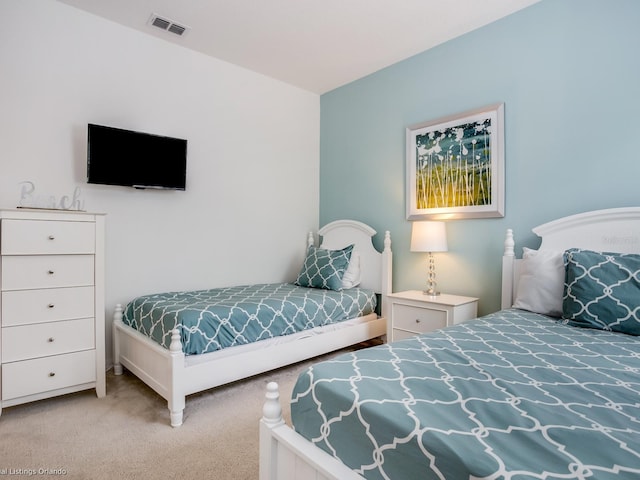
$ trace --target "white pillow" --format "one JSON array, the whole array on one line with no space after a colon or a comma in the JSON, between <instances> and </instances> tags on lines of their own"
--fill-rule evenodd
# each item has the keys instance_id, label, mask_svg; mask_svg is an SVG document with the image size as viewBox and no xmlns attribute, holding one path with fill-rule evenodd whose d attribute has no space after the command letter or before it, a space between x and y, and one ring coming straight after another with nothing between
<instances>
[{"instance_id":1,"label":"white pillow","mask_svg":"<svg viewBox=\"0 0 640 480\"><path fill-rule=\"evenodd\" d=\"M562 316L562 304L565 272L562 252L539 250L534 250L524 247L516 296L513 307L551 316L558 317Z\"/></svg>"},{"instance_id":2,"label":"white pillow","mask_svg":"<svg viewBox=\"0 0 640 480\"><path fill-rule=\"evenodd\" d=\"M360 284L361 280L360 259L360 255L356 252L352 252L350 259L349 264L342 278L342 289L348 289L353 288Z\"/></svg>"}]
</instances>

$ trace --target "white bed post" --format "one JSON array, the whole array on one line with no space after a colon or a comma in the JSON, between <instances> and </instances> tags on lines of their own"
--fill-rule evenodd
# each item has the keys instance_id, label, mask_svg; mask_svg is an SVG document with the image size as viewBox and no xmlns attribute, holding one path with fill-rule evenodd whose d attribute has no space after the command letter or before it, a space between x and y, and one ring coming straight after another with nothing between
<instances>
[{"instance_id":1,"label":"white bed post","mask_svg":"<svg viewBox=\"0 0 640 480\"><path fill-rule=\"evenodd\" d=\"M121 304L117 304L114 311L112 328L113 334L114 375L122 375L123 371L122 363L121 365L120 361L120 354L119 335L117 329L117 325L122 322L123 310Z\"/></svg>"},{"instance_id":2,"label":"white bed post","mask_svg":"<svg viewBox=\"0 0 640 480\"><path fill-rule=\"evenodd\" d=\"M182 350L183 349L180 337L180 332L178 328L172 329L171 342L169 347L170 355L170 378L171 386L169 391L168 408L170 412L170 422L172 427L178 427L182 425L183 421L183 416L186 400L184 391L180 383L183 374L182 369L184 366L185 357Z\"/></svg>"},{"instance_id":3,"label":"white bed post","mask_svg":"<svg viewBox=\"0 0 640 480\"><path fill-rule=\"evenodd\" d=\"M260 421L259 444L259 480L271 480L277 478L277 440L272 437L271 430L279 426L284 425L279 397L278 384L275 382L270 382L267 386L266 398L263 407L263 415Z\"/></svg>"},{"instance_id":4,"label":"white bed post","mask_svg":"<svg viewBox=\"0 0 640 480\"><path fill-rule=\"evenodd\" d=\"M515 243L512 229L507 229L504 245L504 249L502 265L502 284L501 307L502 309L511 308L513 304L515 273L515 253L514 249Z\"/></svg>"},{"instance_id":5,"label":"white bed post","mask_svg":"<svg viewBox=\"0 0 640 480\"><path fill-rule=\"evenodd\" d=\"M390 232L385 230L384 247L382 252L381 285L381 300L382 302L381 315L390 323L390 313L387 304L387 295L392 294L392 262L391 239Z\"/></svg>"}]
</instances>

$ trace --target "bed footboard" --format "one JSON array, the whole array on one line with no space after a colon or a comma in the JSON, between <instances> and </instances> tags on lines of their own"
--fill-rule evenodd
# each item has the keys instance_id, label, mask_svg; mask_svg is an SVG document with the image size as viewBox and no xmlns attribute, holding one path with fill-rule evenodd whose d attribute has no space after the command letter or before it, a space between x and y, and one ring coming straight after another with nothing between
<instances>
[{"instance_id":1,"label":"bed footboard","mask_svg":"<svg viewBox=\"0 0 640 480\"><path fill-rule=\"evenodd\" d=\"M113 321L114 355L114 373L118 375L122 374L124 366L160 395L167 400L171 426L176 427L182 425L187 392L184 383L184 370L185 356L182 350L179 333L176 329L172 333L170 348L167 350L156 344L143 335L123 324L122 319L122 307L119 303L115 309Z\"/></svg>"},{"instance_id":2,"label":"bed footboard","mask_svg":"<svg viewBox=\"0 0 640 480\"><path fill-rule=\"evenodd\" d=\"M260 452L259 459L260 465L259 480L363 480L363 478L340 462L312 444L284 423L279 397L278 384L271 381L267 386L266 398L263 409L263 416L260 422Z\"/></svg>"}]
</instances>

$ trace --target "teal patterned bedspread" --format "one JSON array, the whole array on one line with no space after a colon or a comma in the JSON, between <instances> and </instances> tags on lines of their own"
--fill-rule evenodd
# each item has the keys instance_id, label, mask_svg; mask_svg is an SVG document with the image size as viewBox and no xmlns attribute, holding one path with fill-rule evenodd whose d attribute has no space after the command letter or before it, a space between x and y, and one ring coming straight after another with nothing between
<instances>
[{"instance_id":1,"label":"teal patterned bedspread","mask_svg":"<svg viewBox=\"0 0 640 480\"><path fill-rule=\"evenodd\" d=\"M359 288L337 291L301 287L286 283L260 284L194 291L162 293L138 297L128 304L123 313L123 322L167 348L171 342L171 331L178 325L184 353L188 355L207 353L233 346L246 344L338 322L375 312L376 296L373 291Z\"/></svg>"},{"instance_id":2,"label":"teal patterned bedspread","mask_svg":"<svg viewBox=\"0 0 640 480\"><path fill-rule=\"evenodd\" d=\"M342 355L312 366L300 375L292 395L291 414L295 430L369 480L488 479L514 480L545 479L640 479L640 338L619 333L574 327L552 318L512 308L472 321L418 337Z\"/></svg>"}]
</instances>

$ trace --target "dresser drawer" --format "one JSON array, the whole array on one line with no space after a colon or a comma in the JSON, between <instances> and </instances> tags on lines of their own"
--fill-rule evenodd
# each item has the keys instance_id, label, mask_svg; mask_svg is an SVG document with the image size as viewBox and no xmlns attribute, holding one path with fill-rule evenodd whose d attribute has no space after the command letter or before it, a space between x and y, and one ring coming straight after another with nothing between
<instances>
[{"instance_id":1,"label":"dresser drawer","mask_svg":"<svg viewBox=\"0 0 640 480\"><path fill-rule=\"evenodd\" d=\"M392 307L393 328L396 328L416 333L426 333L447 326L447 310L429 309L395 303Z\"/></svg>"},{"instance_id":2,"label":"dresser drawer","mask_svg":"<svg viewBox=\"0 0 640 480\"><path fill-rule=\"evenodd\" d=\"M2 291L13 290L32 289L77 286L86 286L94 284L94 255L45 255L41 256L2 256Z\"/></svg>"},{"instance_id":3,"label":"dresser drawer","mask_svg":"<svg viewBox=\"0 0 640 480\"><path fill-rule=\"evenodd\" d=\"M25 325L2 328L2 362L10 362L73 352L82 350L93 349L95 345L94 318L86 318L30 325Z\"/></svg>"},{"instance_id":4,"label":"dresser drawer","mask_svg":"<svg viewBox=\"0 0 640 480\"><path fill-rule=\"evenodd\" d=\"M89 350L80 352L11 363L2 364L2 400L8 400L30 395L92 382L96 382L96 365L95 350Z\"/></svg>"},{"instance_id":5,"label":"dresser drawer","mask_svg":"<svg viewBox=\"0 0 640 480\"><path fill-rule=\"evenodd\" d=\"M94 316L94 289L91 285L83 287L74 287L28 290L19 290L2 292L1 305L2 327L47 322L61 320L90 317Z\"/></svg>"},{"instance_id":6,"label":"dresser drawer","mask_svg":"<svg viewBox=\"0 0 640 480\"><path fill-rule=\"evenodd\" d=\"M52 254L90 254L95 252L95 225L91 222L55 221L27 220L3 219L1 226L1 254L6 255Z\"/></svg>"}]
</instances>

